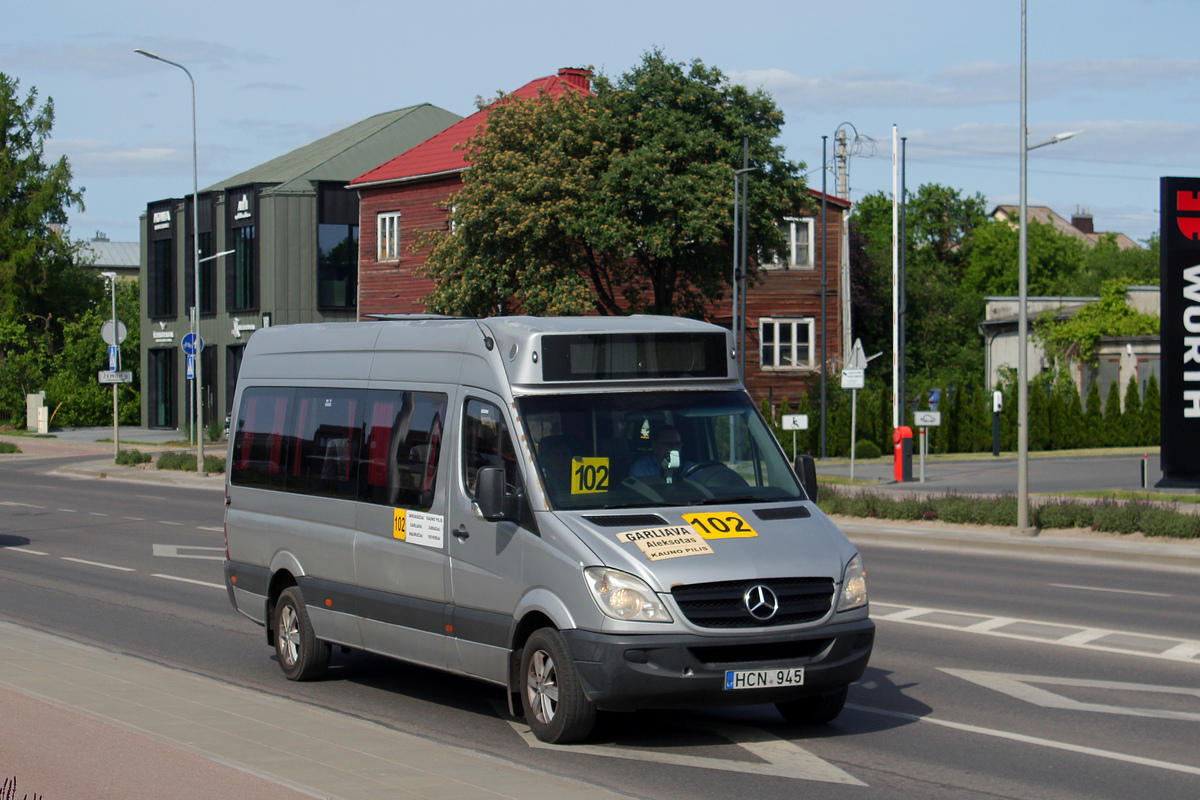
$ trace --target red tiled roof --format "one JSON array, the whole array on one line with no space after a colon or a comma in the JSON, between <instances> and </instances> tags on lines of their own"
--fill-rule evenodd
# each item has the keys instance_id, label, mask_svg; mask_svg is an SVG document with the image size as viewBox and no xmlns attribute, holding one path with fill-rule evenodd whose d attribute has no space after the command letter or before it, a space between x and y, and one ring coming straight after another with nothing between
<instances>
[{"instance_id":1,"label":"red tiled roof","mask_svg":"<svg viewBox=\"0 0 1200 800\"><path fill-rule=\"evenodd\" d=\"M398 156L351 181L349 186L358 187L403 181L465 170L468 165L465 158L465 150L459 147L482 129L486 122L490 106L462 120ZM559 96L571 89L590 94L590 71L583 69L563 68L557 74L536 79L506 96L522 99L536 98L543 91L552 96Z\"/></svg>"}]
</instances>

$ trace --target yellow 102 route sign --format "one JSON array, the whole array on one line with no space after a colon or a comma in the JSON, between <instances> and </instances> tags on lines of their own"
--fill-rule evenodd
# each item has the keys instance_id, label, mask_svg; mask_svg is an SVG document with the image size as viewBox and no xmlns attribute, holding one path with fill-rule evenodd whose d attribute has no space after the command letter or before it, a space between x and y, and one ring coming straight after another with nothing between
<instances>
[{"instance_id":1,"label":"yellow 102 route sign","mask_svg":"<svg viewBox=\"0 0 1200 800\"><path fill-rule=\"evenodd\" d=\"M757 537L757 533L737 512L725 511L708 511L683 515L683 520L697 530L704 539L737 538L744 538Z\"/></svg>"}]
</instances>

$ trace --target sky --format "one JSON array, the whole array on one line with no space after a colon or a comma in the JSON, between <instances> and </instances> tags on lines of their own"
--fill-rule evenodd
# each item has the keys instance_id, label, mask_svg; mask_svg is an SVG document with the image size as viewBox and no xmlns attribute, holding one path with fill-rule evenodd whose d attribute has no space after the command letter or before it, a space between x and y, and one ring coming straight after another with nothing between
<instances>
[{"instance_id":1,"label":"sky","mask_svg":"<svg viewBox=\"0 0 1200 800\"><path fill-rule=\"evenodd\" d=\"M789 159L804 162L810 187L822 186L822 136L832 165L835 133L842 126L857 143L849 165L850 201L892 189L892 129L906 140L905 177L910 194L926 183L984 196L988 208L1019 201L1021 6L1020 0L820 3L816 2L629 0L589 3L374 0L207 0L203 2L59 0L6 1L0 33L0 71L20 81L20 97L36 88L39 104L52 98L56 122L45 155L68 158L87 209L70 213L70 236L86 240L101 232L114 241L135 241L147 202L192 193L191 95L187 77L180 69L134 54L138 47L185 65L195 78L199 184L201 189L375 114L427 102L465 116L474 112L476 97L493 97L565 67L589 67L614 79L633 68L651 48L680 63L698 59L738 83L768 92L786 115L780 139ZM1092 213L1096 230L1122 232L1141 242L1157 230L1160 176L1200 176L1200 0L1027 0L1028 144L1073 130L1082 134L1028 154L1028 201L1069 217L1078 210Z\"/></svg>"}]
</instances>

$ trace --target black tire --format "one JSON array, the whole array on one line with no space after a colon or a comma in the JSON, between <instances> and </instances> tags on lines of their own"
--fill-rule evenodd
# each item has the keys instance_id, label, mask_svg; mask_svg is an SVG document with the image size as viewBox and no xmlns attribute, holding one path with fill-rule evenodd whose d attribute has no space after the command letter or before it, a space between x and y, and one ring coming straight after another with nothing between
<instances>
[{"instance_id":1,"label":"black tire","mask_svg":"<svg viewBox=\"0 0 1200 800\"><path fill-rule=\"evenodd\" d=\"M543 742L558 744L583 740L590 734L595 724L596 709L583 692L578 673L565 639L560 632L552 628L543 628L534 632L527 641L522 653L520 671L520 692L525 718L535 736Z\"/></svg>"},{"instance_id":2,"label":"black tire","mask_svg":"<svg viewBox=\"0 0 1200 800\"><path fill-rule=\"evenodd\" d=\"M287 678L294 681L309 681L320 677L328 667L332 649L330 644L315 637L299 587L292 586L282 592L276 603L273 621L274 642L280 667Z\"/></svg>"},{"instance_id":3,"label":"black tire","mask_svg":"<svg viewBox=\"0 0 1200 800\"><path fill-rule=\"evenodd\" d=\"M799 725L820 725L829 723L841 713L848 697L848 687L842 687L831 693L776 703L777 709L788 722Z\"/></svg>"}]
</instances>

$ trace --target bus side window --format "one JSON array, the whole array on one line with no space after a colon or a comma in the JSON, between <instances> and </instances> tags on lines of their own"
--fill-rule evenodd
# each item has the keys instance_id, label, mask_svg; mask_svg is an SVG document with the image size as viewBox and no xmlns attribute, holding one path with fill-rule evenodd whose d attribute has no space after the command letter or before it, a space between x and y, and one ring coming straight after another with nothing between
<instances>
[{"instance_id":1,"label":"bus side window","mask_svg":"<svg viewBox=\"0 0 1200 800\"><path fill-rule=\"evenodd\" d=\"M468 399L464 419L463 449L464 480L469 495L474 496L476 476L480 468L488 466L504 466L506 475L506 485L511 492L522 485L514 447L501 410L493 404L475 399Z\"/></svg>"}]
</instances>

